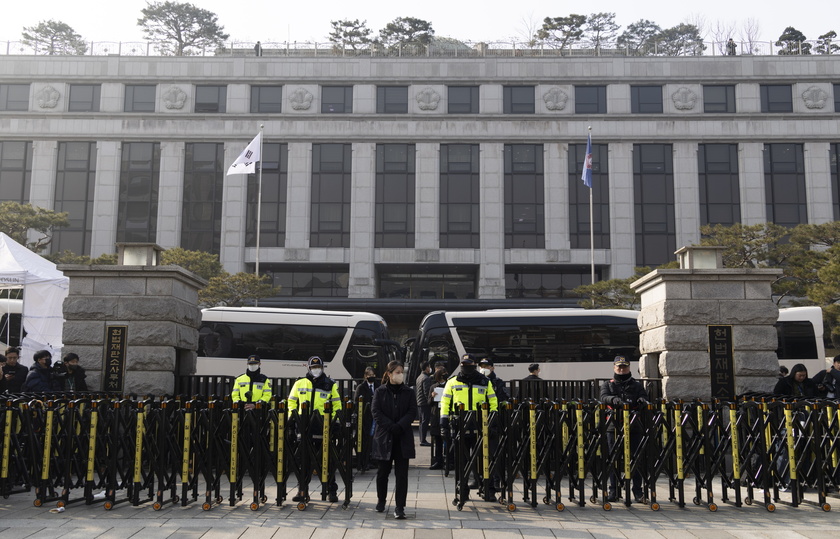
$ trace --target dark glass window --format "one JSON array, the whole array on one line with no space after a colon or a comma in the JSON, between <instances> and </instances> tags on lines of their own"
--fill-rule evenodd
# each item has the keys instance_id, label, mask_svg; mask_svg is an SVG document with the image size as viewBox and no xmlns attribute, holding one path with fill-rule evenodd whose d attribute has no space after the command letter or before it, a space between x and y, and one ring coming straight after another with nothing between
<instances>
[{"instance_id":1,"label":"dark glass window","mask_svg":"<svg viewBox=\"0 0 840 539\"><path fill-rule=\"evenodd\" d=\"M70 226L54 229L51 247L54 254L68 249L77 255L89 255L92 228L96 165L96 142L59 142L54 209L58 212L67 212Z\"/></svg>"},{"instance_id":2,"label":"dark glass window","mask_svg":"<svg viewBox=\"0 0 840 539\"><path fill-rule=\"evenodd\" d=\"M462 268L447 267L407 268L402 272L400 268L392 267L378 267L379 298L427 299L474 299L476 296L477 268L472 267Z\"/></svg>"},{"instance_id":3,"label":"dark glass window","mask_svg":"<svg viewBox=\"0 0 840 539\"><path fill-rule=\"evenodd\" d=\"M586 152L586 144L570 144L568 154L568 168L570 236L570 248L590 249L590 222L589 201L590 189L586 187L581 179ZM592 222L594 233L594 248L606 249L610 248L610 231L608 148L607 144L592 144Z\"/></svg>"},{"instance_id":4,"label":"dark glass window","mask_svg":"<svg viewBox=\"0 0 840 539\"><path fill-rule=\"evenodd\" d=\"M673 260L676 247L674 200L674 186L672 148L671 144L635 144L633 153L634 183L635 232L636 240L636 266L655 267Z\"/></svg>"},{"instance_id":5,"label":"dark glass window","mask_svg":"<svg viewBox=\"0 0 840 539\"><path fill-rule=\"evenodd\" d=\"M503 112L506 114L535 114L535 86L503 86Z\"/></svg>"},{"instance_id":6,"label":"dark glass window","mask_svg":"<svg viewBox=\"0 0 840 539\"><path fill-rule=\"evenodd\" d=\"M155 112L155 105L156 85L125 85L124 112Z\"/></svg>"},{"instance_id":7,"label":"dark glass window","mask_svg":"<svg viewBox=\"0 0 840 539\"><path fill-rule=\"evenodd\" d=\"M607 114L606 86L575 86L575 114Z\"/></svg>"},{"instance_id":8,"label":"dark glass window","mask_svg":"<svg viewBox=\"0 0 840 539\"><path fill-rule=\"evenodd\" d=\"M101 85L71 84L69 91L68 111L73 112L98 112L100 109L100 95Z\"/></svg>"},{"instance_id":9,"label":"dark glass window","mask_svg":"<svg viewBox=\"0 0 840 539\"><path fill-rule=\"evenodd\" d=\"M312 148L311 218L310 247L349 247L350 243L351 181L351 144L315 144Z\"/></svg>"},{"instance_id":10,"label":"dark glass window","mask_svg":"<svg viewBox=\"0 0 840 539\"><path fill-rule=\"evenodd\" d=\"M479 113L479 86L450 86L447 88L448 96L448 113L453 114L475 114Z\"/></svg>"},{"instance_id":11,"label":"dark glass window","mask_svg":"<svg viewBox=\"0 0 840 539\"><path fill-rule=\"evenodd\" d=\"M121 155L122 159L120 181L118 211L117 242L133 242L156 243L156 236L160 167L160 144L148 142L123 143Z\"/></svg>"},{"instance_id":12,"label":"dark glass window","mask_svg":"<svg viewBox=\"0 0 840 539\"><path fill-rule=\"evenodd\" d=\"M741 222L739 181L738 144L699 144L698 149L699 184L700 198L700 217L701 225L711 225L720 224L728 226Z\"/></svg>"},{"instance_id":13,"label":"dark glass window","mask_svg":"<svg viewBox=\"0 0 840 539\"><path fill-rule=\"evenodd\" d=\"M834 102L835 107L835 112L840 112L840 84L834 84L833 86Z\"/></svg>"},{"instance_id":14,"label":"dark glass window","mask_svg":"<svg viewBox=\"0 0 840 539\"><path fill-rule=\"evenodd\" d=\"M285 231L287 207L287 179L288 153L286 144L270 143L263 143L261 167L262 167L262 189L260 219L260 247L285 247ZM258 194L259 172L248 175L248 198L246 240L246 246L253 248L256 244L257 202Z\"/></svg>"},{"instance_id":15,"label":"dark glass window","mask_svg":"<svg viewBox=\"0 0 840 539\"><path fill-rule=\"evenodd\" d=\"M195 113L226 113L227 86L211 86L195 86Z\"/></svg>"},{"instance_id":16,"label":"dark glass window","mask_svg":"<svg viewBox=\"0 0 840 539\"><path fill-rule=\"evenodd\" d=\"M27 111L29 107L29 98L30 84L0 84L0 111Z\"/></svg>"},{"instance_id":17,"label":"dark glass window","mask_svg":"<svg viewBox=\"0 0 840 539\"><path fill-rule=\"evenodd\" d=\"M539 271L532 268L512 266L505 267L505 280L506 298L547 298L552 299L581 297L572 291L579 286L591 284L591 268L587 266L575 266L541 267ZM603 268L596 265L595 272L596 281L602 281Z\"/></svg>"},{"instance_id":18,"label":"dark glass window","mask_svg":"<svg viewBox=\"0 0 840 539\"><path fill-rule=\"evenodd\" d=\"M224 173L224 143L187 143L185 150L185 157L181 241L181 247L188 250L198 250L218 254L220 249Z\"/></svg>"},{"instance_id":19,"label":"dark glass window","mask_svg":"<svg viewBox=\"0 0 840 539\"><path fill-rule=\"evenodd\" d=\"M792 85L760 85L761 112L766 113L778 113L793 112L792 89Z\"/></svg>"},{"instance_id":20,"label":"dark glass window","mask_svg":"<svg viewBox=\"0 0 840 539\"><path fill-rule=\"evenodd\" d=\"M26 204L29 200L30 187L32 168L32 143L27 141L0 141L0 201L11 201Z\"/></svg>"},{"instance_id":21,"label":"dark glass window","mask_svg":"<svg viewBox=\"0 0 840 539\"><path fill-rule=\"evenodd\" d=\"M259 355L262 361L270 362L273 360L302 362L315 355L325 358L333 358L339 350L347 332L346 327L308 325L302 320L296 325L279 323L233 322L235 321L219 322L211 321L203 322L199 330L199 355L205 357L245 358L253 354Z\"/></svg>"},{"instance_id":22,"label":"dark glass window","mask_svg":"<svg viewBox=\"0 0 840 539\"><path fill-rule=\"evenodd\" d=\"M398 248L414 248L415 238L415 144L378 144L376 150L375 247Z\"/></svg>"},{"instance_id":23,"label":"dark glass window","mask_svg":"<svg viewBox=\"0 0 840 539\"><path fill-rule=\"evenodd\" d=\"M408 112L408 86L377 86L377 113L385 113L404 114Z\"/></svg>"},{"instance_id":24,"label":"dark glass window","mask_svg":"<svg viewBox=\"0 0 840 539\"><path fill-rule=\"evenodd\" d=\"M479 191L480 185L479 144L453 144L440 146L440 236L439 240L441 248L480 248L480 200Z\"/></svg>"},{"instance_id":25,"label":"dark glass window","mask_svg":"<svg viewBox=\"0 0 840 539\"><path fill-rule=\"evenodd\" d=\"M834 211L834 221L840 221L840 144L835 143L830 145L830 172L832 195L832 199Z\"/></svg>"},{"instance_id":26,"label":"dark glass window","mask_svg":"<svg viewBox=\"0 0 840 539\"><path fill-rule=\"evenodd\" d=\"M251 86L250 113L278 113L282 112L282 86Z\"/></svg>"},{"instance_id":27,"label":"dark glass window","mask_svg":"<svg viewBox=\"0 0 840 539\"><path fill-rule=\"evenodd\" d=\"M325 86L321 88L321 113L353 113L353 86Z\"/></svg>"},{"instance_id":28,"label":"dark glass window","mask_svg":"<svg viewBox=\"0 0 840 539\"><path fill-rule=\"evenodd\" d=\"M279 287L278 296L283 297L348 297L349 271L347 267L323 267L313 268L310 264L305 268L289 268L270 264L261 266L261 272L267 273L272 279L273 285Z\"/></svg>"},{"instance_id":29,"label":"dark glass window","mask_svg":"<svg viewBox=\"0 0 840 539\"><path fill-rule=\"evenodd\" d=\"M504 168L505 248L544 248L545 238L543 145L535 144L509 144L504 147Z\"/></svg>"},{"instance_id":30,"label":"dark glass window","mask_svg":"<svg viewBox=\"0 0 840 539\"><path fill-rule=\"evenodd\" d=\"M703 85L704 107L704 112L709 113L736 113L735 90L735 85L719 85L711 86Z\"/></svg>"},{"instance_id":31,"label":"dark glass window","mask_svg":"<svg viewBox=\"0 0 840 539\"><path fill-rule=\"evenodd\" d=\"M791 227L808 222L803 144L764 144L764 161L767 221L787 227Z\"/></svg>"},{"instance_id":32,"label":"dark glass window","mask_svg":"<svg viewBox=\"0 0 840 539\"><path fill-rule=\"evenodd\" d=\"M662 87L658 85L654 86L631 86L631 113L663 113Z\"/></svg>"}]
</instances>

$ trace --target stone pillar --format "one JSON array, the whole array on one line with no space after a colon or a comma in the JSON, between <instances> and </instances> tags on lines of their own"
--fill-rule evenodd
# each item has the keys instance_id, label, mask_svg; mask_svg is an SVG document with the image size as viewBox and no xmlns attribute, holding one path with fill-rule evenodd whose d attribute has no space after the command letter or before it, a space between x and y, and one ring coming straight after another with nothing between
<instances>
[{"instance_id":1,"label":"stone pillar","mask_svg":"<svg viewBox=\"0 0 840 539\"><path fill-rule=\"evenodd\" d=\"M726 269L719 264L713 268L683 267L679 269L653 271L630 285L641 295L641 310L638 321L640 331L641 373L644 378L662 378L664 396L668 399L709 399L711 394L709 336L708 325L731 325L735 383L735 391L739 394L750 391L771 391L777 380L778 360L776 355L777 337L774 325L778 317L778 309L771 297L771 284L783 271L775 269Z\"/></svg>"},{"instance_id":2,"label":"stone pillar","mask_svg":"<svg viewBox=\"0 0 840 539\"><path fill-rule=\"evenodd\" d=\"M198 289L206 285L204 280L178 266L102 266L62 265L58 267L70 280L69 295L64 304L64 352L76 352L80 357L80 364L86 369L88 386L92 390L102 390L107 373L105 332L107 326L126 326L127 330L123 393L162 395L174 393L175 374L191 374L195 372L198 331L201 317L197 302Z\"/></svg>"}]
</instances>

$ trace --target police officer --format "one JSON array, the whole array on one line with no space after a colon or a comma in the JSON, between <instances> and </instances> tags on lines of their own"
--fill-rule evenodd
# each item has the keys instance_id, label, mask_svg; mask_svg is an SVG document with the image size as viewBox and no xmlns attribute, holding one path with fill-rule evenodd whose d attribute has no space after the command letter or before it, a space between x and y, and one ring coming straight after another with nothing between
<instances>
[{"instance_id":1,"label":"police officer","mask_svg":"<svg viewBox=\"0 0 840 539\"><path fill-rule=\"evenodd\" d=\"M610 422L607 431L607 439L611 448L615 442L616 425L621 421L621 416L618 412L627 403L634 410L647 403L648 396L642 384L633 378L630 369L630 363L625 356L619 355L614 358L614 373L613 378L603 383L600 392L600 401L613 409L614 421ZM630 428L625 430L625 435L630 435L630 444L632 454L636 452L643 433L641 422L637 419L631 422ZM644 494L642 487L642 475L638 471L633 474L632 481L632 491L636 501L641 501ZM610 481L608 501L617 501L617 479L614 468L610 475Z\"/></svg>"},{"instance_id":2,"label":"police officer","mask_svg":"<svg viewBox=\"0 0 840 539\"><path fill-rule=\"evenodd\" d=\"M462 403L465 411L478 411L486 401L491 412L498 410L498 402L493 385L487 378L478 372L475 357L471 354L466 354L461 358L459 375L449 379L446 383L441 401L441 433L448 437L451 417ZM470 449L476 445L478 424L465 425L465 433L461 434L461 439ZM464 492L462 499L468 499L469 492ZM474 471L478 477L477 467ZM478 459L474 464L478 467Z\"/></svg>"},{"instance_id":3,"label":"police officer","mask_svg":"<svg viewBox=\"0 0 840 539\"><path fill-rule=\"evenodd\" d=\"M338 385L324 373L324 362L319 356L313 356L308 359L308 371L305 377L298 379L293 386L288 397L288 412L290 417L294 411L301 412L303 403L308 403L310 412L309 419L309 432L300 432L301 436L310 444L316 439L322 448L323 421L330 421L332 416L325 413L325 404L330 403L332 413L341 408L341 399L338 392ZM335 481L335 467L330 465L329 478L329 489L328 500L332 503L338 502L337 491L337 485ZM300 489L298 495L293 497L294 502L306 501L306 495ZM309 483L311 476L298 477L301 488L304 482Z\"/></svg>"},{"instance_id":4,"label":"police officer","mask_svg":"<svg viewBox=\"0 0 840 539\"><path fill-rule=\"evenodd\" d=\"M260 402L268 403L272 397L271 383L267 376L260 372L261 361L259 355L250 355L247 359L247 371L235 379L234 386L231 396L233 402L245 402L244 406L245 410L254 410L256 402Z\"/></svg>"},{"instance_id":5,"label":"police officer","mask_svg":"<svg viewBox=\"0 0 840 539\"><path fill-rule=\"evenodd\" d=\"M493 361L488 358L482 358L479 363L479 372L491 381L498 402L505 402L510 400L506 387L506 383L496 375Z\"/></svg>"}]
</instances>

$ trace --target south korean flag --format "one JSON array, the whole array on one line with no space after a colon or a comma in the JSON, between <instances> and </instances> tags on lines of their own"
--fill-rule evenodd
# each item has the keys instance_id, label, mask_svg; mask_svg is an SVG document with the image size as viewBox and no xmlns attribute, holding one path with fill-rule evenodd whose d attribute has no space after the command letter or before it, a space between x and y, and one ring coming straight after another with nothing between
<instances>
[{"instance_id":1,"label":"south korean flag","mask_svg":"<svg viewBox=\"0 0 840 539\"><path fill-rule=\"evenodd\" d=\"M260 132L250 143L229 168L227 175L238 174L247 174L254 173L256 169L256 162L260 161L261 157L260 153L262 132Z\"/></svg>"}]
</instances>

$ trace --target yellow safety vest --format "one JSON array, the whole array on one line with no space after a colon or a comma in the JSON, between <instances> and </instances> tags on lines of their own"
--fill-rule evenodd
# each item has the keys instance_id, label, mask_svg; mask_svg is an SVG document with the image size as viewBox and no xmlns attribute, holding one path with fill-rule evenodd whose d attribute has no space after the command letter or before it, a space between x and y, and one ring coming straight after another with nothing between
<instances>
[{"instance_id":1,"label":"yellow safety vest","mask_svg":"<svg viewBox=\"0 0 840 539\"><path fill-rule=\"evenodd\" d=\"M485 379L486 385L481 383L473 384L469 384L458 380L456 376L447 381L441 401L441 419L448 418L459 405L463 403L465 411L472 411L479 410L481 406L484 402L488 402L490 411L497 411L498 407L498 401L492 384L489 380Z\"/></svg>"},{"instance_id":2,"label":"yellow safety vest","mask_svg":"<svg viewBox=\"0 0 840 539\"><path fill-rule=\"evenodd\" d=\"M252 381L247 373L236 378L231 396L233 402L238 402L242 401L252 403L259 401L265 402L269 402L272 396L271 383L267 377L264 381ZM246 399L246 393L250 391L251 394L250 399Z\"/></svg>"},{"instance_id":3,"label":"yellow safety vest","mask_svg":"<svg viewBox=\"0 0 840 539\"><path fill-rule=\"evenodd\" d=\"M302 402L310 403L310 411L314 410L324 416L325 405L328 401L331 405L333 410L337 410L341 404L341 399L338 392L338 384L331 380L332 386L330 390L317 389L313 387L313 382L307 377L297 379L291 390L288 399L288 415L291 416L292 412L300 409Z\"/></svg>"}]
</instances>

